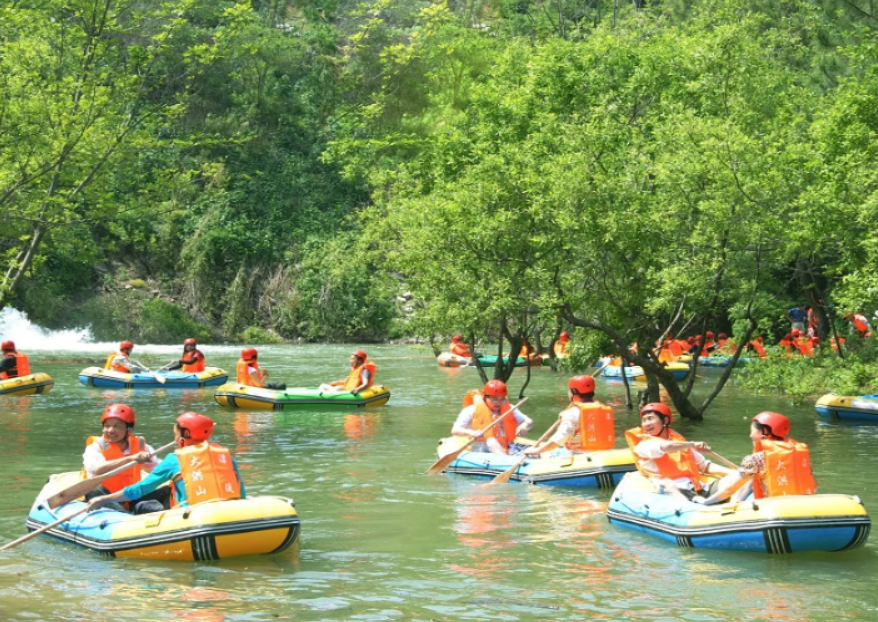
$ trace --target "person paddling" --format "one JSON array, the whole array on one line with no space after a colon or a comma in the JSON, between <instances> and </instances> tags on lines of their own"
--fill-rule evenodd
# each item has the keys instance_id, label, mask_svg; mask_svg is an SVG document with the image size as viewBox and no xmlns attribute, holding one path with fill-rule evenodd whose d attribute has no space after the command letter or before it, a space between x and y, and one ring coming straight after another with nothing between
<instances>
[{"instance_id":1,"label":"person paddling","mask_svg":"<svg viewBox=\"0 0 878 622\"><path fill-rule=\"evenodd\" d=\"M614 419L612 408L594 399L595 387L594 378L588 375L577 375L568 380L568 397L571 405L559 414L561 422L556 432L548 440L533 447L526 449L523 453L530 456L538 456L562 447L570 452L593 451L611 449L615 446Z\"/></svg>"},{"instance_id":2,"label":"person paddling","mask_svg":"<svg viewBox=\"0 0 878 622\"><path fill-rule=\"evenodd\" d=\"M508 390L506 384L499 380L490 380L484 387L480 395L476 396L472 404L464 407L459 414L452 428L452 435L469 437L480 440L472 446L471 451L486 451L492 453L508 454L514 439L530 430L533 425L533 421L517 409L513 413L487 432L483 431L491 424L509 411Z\"/></svg>"},{"instance_id":3,"label":"person paddling","mask_svg":"<svg viewBox=\"0 0 878 622\"><path fill-rule=\"evenodd\" d=\"M472 358L472 355L467 344L463 342L463 337L459 334L453 336L451 342L449 349L450 353L463 358Z\"/></svg>"},{"instance_id":4,"label":"person paddling","mask_svg":"<svg viewBox=\"0 0 878 622\"><path fill-rule=\"evenodd\" d=\"M186 338L183 344L184 348L182 358L161 368L163 370L167 370L171 371L179 369L186 373L199 373L204 371L206 366L204 354L197 348L197 344L195 338Z\"/></svg>"},{"instance_id":5,"label":"person paddling","mask_svg":"<svg viewBox=\"0 0 878 622\"><path fill-rule=\"evenodd\" d=\"M170 506L184 506L207 501L246 498L246 490L240 476L237 464L228 449L217 444L208 442L214 427L214 421L198 412L187 412L177 418L174 425L174 433L178 448L158 464L149 476L138 483L130 485L115 493L97 497L89 501L89 512L111 502L137 501L166 483L171 483L171 495Z\"/></svg>"},{"instance_id":6,"label":"person paddling","mask_svg":"<svg viewBox=\"0 0 878 622\"><path fill-rule=\"evenodd\" d=\"M150 370L140 362L130 360L130 355L134 348L134 344L130 341L126 340L120 343L118 352L111 353L107 358L105 368L122 373L148 372Z\"/></svg>"},{"instance_id":7,"label":"person paddling","mask_svg":"<svg viewBox=\"0 0 878 622\"><path fill-rule=\"evenodd\" d=\"M7 340L0 345L0 350L2 350L2 360L0 360L0 379L8 379L30 375L30 371L29 358L22 352L17 351L13 341Z\"/></svg>"},{"instance_id":8,"label":"person paddling","mask_svg":"<svg viewBox=\"0 0 878 622\"><path fill-rule=\"evenodd\" d=\"M712 491L704 489L700 478L700 474L728 474L730 469L710 462L697 450L710 451L710 447L706 443L686 441L684 437L670 428L673 418L669 406L659 403L649 403L640 410L641 426L629 429L625 433L626 440L635 456L638 470L653 482L658 492L690 499L697 494L707 496Z\"/></svg>"},{"instance_id":9,"label":"person paddling","mask_svg":"<svg viewBox=\"0 0 878 622\"><path fill-rule=\"evenodd\" d=\"M143 437L132 434L136 421L135 410L126 404L116 403L106 407L101 417L102 435L89 437L86 442L86 448L83 455L83 471L84 479L105 474L133 461L131 468L106 480L94 490L86 495L86 500L115 493L125 487L141 481L143 470L150 472L160 463L151 455L155 451ZM170 490L162 487L143 497L132 508L129 503L114 503L113 509L120 511L132 511L136 514L160 511L169 504Z\"/></svg>"}]
</instances>

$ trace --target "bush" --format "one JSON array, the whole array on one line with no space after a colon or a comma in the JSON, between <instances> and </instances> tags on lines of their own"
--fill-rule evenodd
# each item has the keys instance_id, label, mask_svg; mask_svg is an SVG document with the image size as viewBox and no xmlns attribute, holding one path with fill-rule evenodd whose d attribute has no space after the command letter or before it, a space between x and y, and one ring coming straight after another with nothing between
<instances>
[{"instance_id":1,"label":"bush","mask_svg":"<svg viewBox=\"0 0 878 622\"><path fill-rule=\"evenodd\" d=\"M199 341L207 341L211 337L209 328L193 320L182 307L159 298L145 301L140 310L140 317L139 330L136 338L143 342L159 344L164 343L179 343L187 338L192 337Z\"/></svg>"},{"instance_id":2,"label":"bush","mask_svg":"<svg viewBox=\"0 0 878 622\"><path fill-rule=\"evenodd\" d=\"M250 344L280 344L285 341L275 332L255 326L250 326L241 333L241 339L243 343Z\"/></svg>"}]
</instances>

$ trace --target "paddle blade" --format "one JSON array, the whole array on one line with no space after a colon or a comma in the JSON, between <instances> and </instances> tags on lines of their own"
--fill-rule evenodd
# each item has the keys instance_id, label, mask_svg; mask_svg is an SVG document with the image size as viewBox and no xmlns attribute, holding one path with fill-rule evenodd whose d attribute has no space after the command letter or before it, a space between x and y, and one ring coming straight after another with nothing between
<instances>
[{"instance_id":1,"label":"paddle blade","mask_svg":"<svg viewBox=\"0 0 878 622\"><path fill-rule=\"evenodd\" d=\"M153 375L158 382L163 385L165 384L167 380L164 376L157 372L156 371Z\"/></svg>"},{"instance_id":2,"label":"paddle blade","mask_svg":"<svg viewBox=\"0 0 878 622\"><path fill-rule=\"evenodd\" d=\"M95 490L102 482L106 478L97 477L87 479L72 486L53 495L46 500L46 505L49 509L53 509L79 498Z\"/></svg>"},{"instance_id":3,"label":"paddle blade","mask_svg":"<svg viewBox=\"0 0 878 622\"><path fill-rule=\"evenodd\" d=\"M447 466L454 462L459 456L468 446L468 445L441 458L430 467L425 473L428 474L435 474L443 472Z\"/></svg>"}]
</instances>

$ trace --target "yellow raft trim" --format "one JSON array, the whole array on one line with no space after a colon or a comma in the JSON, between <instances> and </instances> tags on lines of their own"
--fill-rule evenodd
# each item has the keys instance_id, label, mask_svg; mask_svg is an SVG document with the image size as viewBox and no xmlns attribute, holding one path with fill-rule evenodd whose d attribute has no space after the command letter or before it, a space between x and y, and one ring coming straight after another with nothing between
<instances>
[{"instance_id":1,"label":"yellow raft trim","mask_svg":"<svg viewBox=\"0 0 878 622\"><path fill-rule=\"evenodd\" d=\"M54 387L54 381L47 373L37 373L29 375L5 380L0 380L0 395L15 395L20 396L27 395L48 393Z\"/></svg>"}]
</instances>

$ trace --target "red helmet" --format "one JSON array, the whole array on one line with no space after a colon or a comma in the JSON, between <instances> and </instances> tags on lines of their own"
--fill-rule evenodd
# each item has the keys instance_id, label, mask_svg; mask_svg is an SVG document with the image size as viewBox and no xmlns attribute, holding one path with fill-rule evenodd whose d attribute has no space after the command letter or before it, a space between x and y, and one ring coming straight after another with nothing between
<instances>
[{"instance_id":1,"label":"red helmet","mask_svg":"<svg viewBox=\"0 0 878 622\"><path fill-rule=\"evenodd\" d=\"M14 341L8 340L0 344L0 350L5 351L3 352L15 351L15 346Z\"/></svg>"},{"instance_id":2,"label":"red helmet","mask_svg":"<svg viewBox=\"0 0 878 622\"><path fill-rule=\"evenodd\" d=\"M670 409L667 405L660 403L647 403L640 411L641 420L646 414L651 412L666 417L666 425L670 425L672 421L672 413Z\"/></svg>"},{"instance_id":3,"label":"red helmet","mask_svg":"<svg viewBox=\"0 0 878 622\"><path fill-rule=\"evenodd\" d=\"M188 338L184 340L183 345L185 346L189 345L196 346L197 344L195 339L193 338Z\"/></svg>"},{"instance_id":4,"label":"red helmet","mask_svg":"<svg viewBox=\"0 0 878 622\"><path fill-rule=\"evenodd\" d=\"M691 336L686 339L686 343L690 345L694 345L696 341L696 338L693 336Z\"/></svg>"},{"instance_id":5,"label":"red helmet","mask_svg":"<svg viewBox=\"0 0 878 622\"><path fill-rule=\"evenodd\" d=\"M575 391L580 395L594 393L595 389L595 379L588 375L578 375L571 378L568 382L568 388Z\"/></svg>"},{"instance_id":6,"label":"red helmet","mask_svg":"<svg viewBox=\"0 0 878 622\"><path fill-rule=\"evenodd\" d=\"M252 360L257 358L258 354L257 350L253 347L249 347L241 350L241 358L245 360Z\"/></svg>"},{"instance_id":7,"label":"red helmet","mask_svg":"<svg viewBox=\"0 0 878 622\"><path fill-rule=\"evenodd\" d=\"M104 423L107 419L114 418L120 419L132 428L135 426L136 418L135 411L128 405L118 403L107 406L102 415L101 422Z\"/></svg>"},{"instance_id":8,"label":"red helmet","mask_svg":"<svg viewBox=\"0 0 878 622\"><path fill-rule=\"evenodd\" d=\"M454 342L458 342L462 341L462 335L458 334L452 337L452 341Z\"/></svg>"},{"instance_id":9,"label":"red helmet","mask_svg":"<svg viewBox=\"0 0 878 622\"><path fill-rule=\"evenodd\" d=\"M483 396L508 397L508 390L506 384L502 381L494 379L487 382L484 387L483 392Z\"/></svg>"},{"instance_id":10,"label":"red helmet","mask_svg":"<svg viewBox=\"0 0 878 622\"><path fill-rule=\"evenodd\" d=\"M194 445L207 440L211 435L215 423L208 417L196 412L187 412L176 418L176 425L183 430L188 430L189 434L188 437L184 436L180 441L180 446Z\"/></svg>"},{"instance_id":11,"label":"red helmet","mask_svg":"<svg viewBox=\"0 0 878 622\"><path fill-rule=\"evenodd\" d=\"M728 339L728 335L725 333L721 333L718 335L718 339L723 340Z\"/></svg>"},{"instance_id":12,"label":"red helmet","mask_svg":"<svg viewBox=\"0 0 878 622\"><path fill-rule=\"evenodd\" d=\"M367 357L367 355L364 351L360 350L358 350L351 353L355 356L359 358L364 361L366 361Z\"/></svg>"},{"instance_id":13,"label":"red helmet","mask_svg":"<svg viewBox=\"0 0 878 622\"><path fill-rule=\"evenodd\" d=\"M801 335L801 331L798 329L792 329L790 333L791 336L794 337L798 337Z\"/></svg>"},{"instance_id":14,"label":"red helmet","mask_svg":"<svg viewBox=\"0 0 878 622\"><path fill-rule=\"evenodd\" d=\"M564 331L560 333L559 338L561 340L565 340L569 339L569 333L566 331Z\"/></svg>"},{"instance_id":15,"label":"red helmet","mask_svg":"<svg viewBox=\"0 0 878 622\"><path fill-rule=\"evenodd\" d=\"M134 345L131 341L126 340L121 342L119 346L119 350L121 351L133 349Z\"/></svg>"},{"instance_id":16,"label":"red helmet","mask_svg":"<svg viewBox=\"0 0 878 622\"><path fill-rule=\"evenodd\" d=\"M752 421L769 428L771 434L784 440L789 433L791 425L789 419L785 416L781 414L769 411L764 411L755 416Z\"/></svg>"},{"instance_id":17,"label":"red helmet","mask_svg":"<svg viewBox=\"0 0 878 622\"><path fill-rule=\"evenodd\" d=\"M714 337L714 333L711 331L707 331L706 333L706 337L708 338L712 338Z\"/></svg>"}]
</instances>

